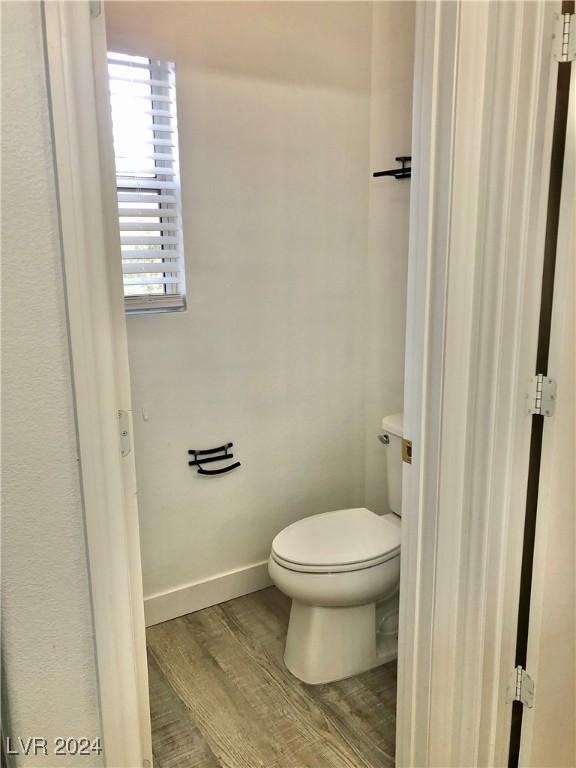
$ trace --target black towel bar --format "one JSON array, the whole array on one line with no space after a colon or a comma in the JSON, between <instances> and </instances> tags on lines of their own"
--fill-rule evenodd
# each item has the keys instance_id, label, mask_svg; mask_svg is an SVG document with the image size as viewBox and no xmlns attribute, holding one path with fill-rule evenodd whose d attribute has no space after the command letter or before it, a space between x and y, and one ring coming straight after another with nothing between
<instances>
[{"instance_id":1,"label":"black towel bar","mask_svg":"<svg viewBox=\"0 0 576 768\"><path fill-rule=\"evenodd\" d=\"M190 449L188 451L189 454L197 456L198 455L202 456L205 455L212 454L228 450L229 448L233 447L233 443L230 442L226 444L216 448L200 450Z\"/></svg>"},{"instance_id":2,"label":"black towel bar","mask_svg":"<svg viewBox=\"0 0 576 768\"><path fill-rule=\"evenodd\" d=\"M241 466L240 462L236 462L227 466L213 470L207 470L203 468L203 464L230 459L234 457L228 450L233 447L233 443L230 442L216 448L199 450L193 449L189 449L188 454L193 458L187 462L189 466L194 466L198 468L198 474L211 476L226 473Z\"/></svg>"},{"instance_id":3,"label":"black towel bar","mask_svg":"<svg viewBox=\"0 0 576 768\"><path fill-rule=\"evenodd\" d=\"M207 475L209 476L222 474L230 471L236 468L241 466L241 462L236 462L232 464L222 468L214 470L205 470L200 466L198 470L198 474L203 475Z\"/></svg>"},{"instance_id":4,"label":"black towel bar","mask_svg":"<svg viewBox=\"0 0 576 768\"><path fill-rule=\"evenodd\" d=\"M399 156L395 158L403 166L400 168L382 171L374 172L373 177L393 176L397 180L411 177L411 165L406 165L411 162L411 156Z\"/></svg>"},{"instance_id":5,"label":"black towel bar","mask_svg":"<svg viewBox=\"0 0 576 768\"><path fill-rule=\"evenodd\" d=\"M210 456L203 458L188 461L188 466L201 466L205 464L233 457L233 455L227 453L220 456Z\"/></svg>"}]
</instances>

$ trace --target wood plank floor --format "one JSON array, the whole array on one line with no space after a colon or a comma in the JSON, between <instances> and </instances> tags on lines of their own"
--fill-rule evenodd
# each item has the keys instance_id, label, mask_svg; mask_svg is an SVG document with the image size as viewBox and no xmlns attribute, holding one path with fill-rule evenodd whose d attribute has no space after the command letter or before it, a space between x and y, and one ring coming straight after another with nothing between
<instances>
[{"instance_id":1,"label":"wood plank floor","mask_svg":"<svg viewBox=\"0 0 576 768\"><path fill-rule=\"evenodd\" d=\"M394 766L396 683L396 664L392 663L344 681L318 686L305 685L291 675L283 665L282 657L290 606L289 600L273 587L204 610L151 627L147 631L153 747L155 768L386 768Z\"/></svg>"}]
</instances>

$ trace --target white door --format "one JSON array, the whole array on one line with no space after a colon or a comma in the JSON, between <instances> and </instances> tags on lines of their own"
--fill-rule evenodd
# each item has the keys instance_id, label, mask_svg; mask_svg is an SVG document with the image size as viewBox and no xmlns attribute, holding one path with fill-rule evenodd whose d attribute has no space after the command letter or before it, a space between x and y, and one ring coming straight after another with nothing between
<instances>
[{"instance_id":1,"label":"white door","mask_svg":"<svg viewBox=\"0 0 576 768\"><path fill-rule=\"evenodd\" d=\"M535 696L533 709L524 708L521 741L520 766L571 768L576 765L576 539L575 374L576 318L575 314L576 208L576 73L573 65L562 189L548 374L558 382L557 401L554 416L544 419L543 437L528 641L527 670L535 681Z\"/></svg>"}]
</instances>

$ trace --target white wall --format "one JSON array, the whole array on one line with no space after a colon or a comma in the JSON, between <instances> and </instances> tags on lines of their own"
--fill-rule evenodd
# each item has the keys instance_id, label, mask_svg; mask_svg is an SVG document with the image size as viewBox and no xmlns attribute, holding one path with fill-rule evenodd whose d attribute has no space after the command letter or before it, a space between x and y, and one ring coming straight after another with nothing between
<instances>
[{"instance_id":1,"label":"white wall","mask_svg":"<svg viewBox=\"0 0 576 768\"><path fill-rule=\"evenodd\" d=\"M3 464L2 491L2 621L3 689L8 701L8 711L3 713L5 733L14 737L98 736L100 729L92 624L78 467L70 367L43 52L40 4L35 2L2 3L2 246L3 268L2 305L2 442ZM77 765L78 758L51 757L18 757L17 765ZM82 766L101 764L101 758L82 757Z\"/></svg>"},{"instance_id":2,"label":"white wall","mask_svg":"<svg viewBox=\"0 0 576 768\"><path fill-rule=\"evenodd\" d=\"M378 513L387 512L384 448L376 439L381 427L381 417L403 410L405 329L410 181L382 177L370 180L368 253L367 342L367 362L364 374L366 386L366 450L365 457L366 487L365 504ZM374 2L373 7L370 142L370 171L400 167L393 158L411 153L415 2Z\"/></svg>"},{"instance_id":3,"label":"white wall","mask_svg":"<svg viewBox=\"0 0 576 768\"><path fill-rule=\"evenodd\" d=\"M138 6L113 2L106 7L110 47L176 61L181 165L189 305L187 313L128 318L145 587L147 595L265 560L274 534L292 521L309 514L362 503L364 481L363 346L362 341L367 222L370 49L371 6L363 3L148 3ZM186 466L186 449L214 446L232 439L243 468L226 477L203 479ZM142 406L149 412L149 422L137 417Z\"/></svg>"},{"instance_id":4,"label":"white wall","mask_svg":"<svg viewBox=\"0 0 576 768\"><path fill-rule=\"evenodd\" d=\"M143 3L112 2L106 5L109 48L176 61L180 150L189 308L187 313L128 318L145 590L147 597L267 560L272 537L288 523L310 514L365 503L365 487L384 486L384 456L375 440L381 415L401 405L404 319L402 315L407 247L408 183L386 181L374 186L372 208L379 221L370 231L372 245L368 262L368 217L371 167L385 165L410 147L410 87L407 71L412 52L401 34L411 35L412 9L401 2L375 16L385 47L372 59L372 4L359 2L253 3ZM198 477L186 464L186 449L214 446L232 439L243 468L227 476L211 479ZM229 581L201 593L169 604L164 597L146 602L149 622L232 595ZM243 588L262 586L267 570L262 564ZM376 75L377 114L370 119L370 78ZM370 472L365 473L366 427L370 428ZM367 373L385 380L366 388ZM367 366L366 354L378 348L376 359ZM395 111L403 99L399 124Z\"/></svg>"}]
</instances>

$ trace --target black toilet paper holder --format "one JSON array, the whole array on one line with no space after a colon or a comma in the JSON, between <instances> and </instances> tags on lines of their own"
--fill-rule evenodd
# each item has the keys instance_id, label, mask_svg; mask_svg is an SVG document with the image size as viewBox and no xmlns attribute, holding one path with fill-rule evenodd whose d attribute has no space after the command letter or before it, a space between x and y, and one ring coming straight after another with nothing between
<instances>
[{"instance_id":1,"label":"black toilet paper holder","mask_svg":"<svg viewBox=\"0 0 576 768\"><path fill-rule=\"evenodd\" d=\"M188 454L193 457L188 463L189 466L194 466L198 467L198 474L211 476L226 473L241 466L241 463L237 461L227 466L213 470L204 469L203 464L229 459L233 458L233 454L229 452L233 445L232 441L226 444L215 448L201 450L189 449Z\"/></svg>"}]
</instances>

